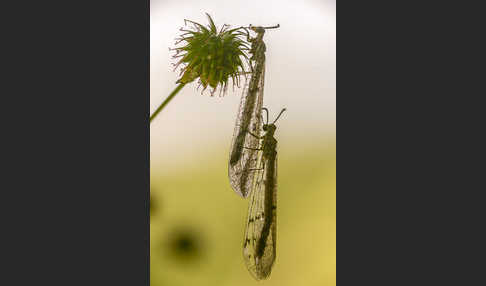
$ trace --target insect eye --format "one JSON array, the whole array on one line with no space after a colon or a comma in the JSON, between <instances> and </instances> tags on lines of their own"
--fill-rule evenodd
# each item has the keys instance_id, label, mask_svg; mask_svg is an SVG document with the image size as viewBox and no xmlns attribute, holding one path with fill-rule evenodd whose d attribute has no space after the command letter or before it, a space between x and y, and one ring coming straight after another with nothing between
<instances>
[{"instance_id":1,"label":"insect eye","mask_svg":"<svg viewBox=\"0 0 486 286\"><path fill-rule=\"evenodd\" d=\"M263 130L266 131L267 131L268 127L266 124L264 125L263 126Z\"/></svg>"}]
</instances>

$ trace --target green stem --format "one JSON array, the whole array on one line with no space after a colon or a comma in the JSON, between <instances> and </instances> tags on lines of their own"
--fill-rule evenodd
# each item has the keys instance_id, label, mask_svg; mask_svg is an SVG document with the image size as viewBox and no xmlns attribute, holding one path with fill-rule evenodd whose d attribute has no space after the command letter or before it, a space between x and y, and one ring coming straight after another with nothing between
<instances>
[{"instance_id":1,"label":"green stem","mask_svg":"<svg viewBox=\"0 0 486 286\"><path fill-rule=\"evenodd\" d=\"M152 121L160 112L170 101L185 85L185 83L180 83L165 100L161 104L157 109L150 117L150 124Z\"/></svg>"}]
</instances>

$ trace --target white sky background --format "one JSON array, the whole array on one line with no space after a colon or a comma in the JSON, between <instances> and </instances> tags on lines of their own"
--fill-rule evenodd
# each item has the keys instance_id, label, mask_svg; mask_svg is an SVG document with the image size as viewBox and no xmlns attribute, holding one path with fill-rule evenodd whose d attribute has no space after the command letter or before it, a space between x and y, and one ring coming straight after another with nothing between
<instances>
[{"instance_id":1,"label":"white sky background","mask_svg":"<svg viewBox=\"0 0 486 286\"><path fill-rule=\"evenodd\" d=\"M188 19L206 26L208 22L205 12L211 15L218 29L225 23L233 27L253 25L260 26L269 26L280 24L280 29L269 30L265 33L264 40L267 45L264 102L263 106L270 109L270 120L273 120L283 107L288 108L277 123L276 139L280 142L290 142L295 143L325 138L335 138L336 120L336 0L268 1L249 0L241 1L214 0L210 1L190 0L151 0L150 87L150 112L152 113L176 86L175 82L178 78L178 72L174 72L171 63L176 62L171 57L173 53L167 49L174 46L174 39L181 33L178 29L184 25L184 19ZM176 164L194 156L208 155L206 150L222 150L228 154L242 89L229 90L225 97L209 96L209 89L202 95L196 90L197 81L185 86L151 124L151 164L167 166L166 161Z\"/></svg>"}]
</instances>

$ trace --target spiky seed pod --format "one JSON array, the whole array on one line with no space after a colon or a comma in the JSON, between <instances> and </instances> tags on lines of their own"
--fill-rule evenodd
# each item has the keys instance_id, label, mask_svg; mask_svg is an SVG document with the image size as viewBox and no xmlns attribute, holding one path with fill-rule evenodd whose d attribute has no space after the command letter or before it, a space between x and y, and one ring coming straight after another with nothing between
<instances>
[{"instance_id":1,"label":"spiky seed pod","mask_svg":"<svg viewBox=\"0 0 486 286\"><path fill-rule=\"evenodd\" d=\"M240 75L244 72L244 67L243 60L248 61L247 52L249 48L245 41L241 37L246 35L243 31L243 27L228 30L229 26L224 24L219 33L210 15L206 13L209 20L208 28L198 23L188 20L184 20L194 25L192 30L181 29L184 33L177 39L176 44L185 42L185 45L172 49L176 52L173 58L181 58L174 64L176 69L182 64L181 75L177 82L187 84L199 78L199 82L203 87L203 91L209 86L212 88L211 97L218 87L225 93L227 89L228 79L231 77L233 84L239 86Z\"/></svg>"}]
</instances>

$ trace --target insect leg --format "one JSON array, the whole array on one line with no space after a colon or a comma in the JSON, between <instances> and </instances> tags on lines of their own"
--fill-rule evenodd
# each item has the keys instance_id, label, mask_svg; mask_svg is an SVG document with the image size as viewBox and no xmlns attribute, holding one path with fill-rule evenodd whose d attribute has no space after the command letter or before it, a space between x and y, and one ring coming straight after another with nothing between
<instances>
[{"instance_id":1,"label":"insect leg","mask_svg":"<svg viewBox=\"0 0 486 286\"><path fill-rule=\"evenodd\" d=\"M261 137L256 135L251 132L247 130L245 131L254 137L258 139L263 139L264 137L265 136L261 136Z\"/></svg>"}]
</instances>

